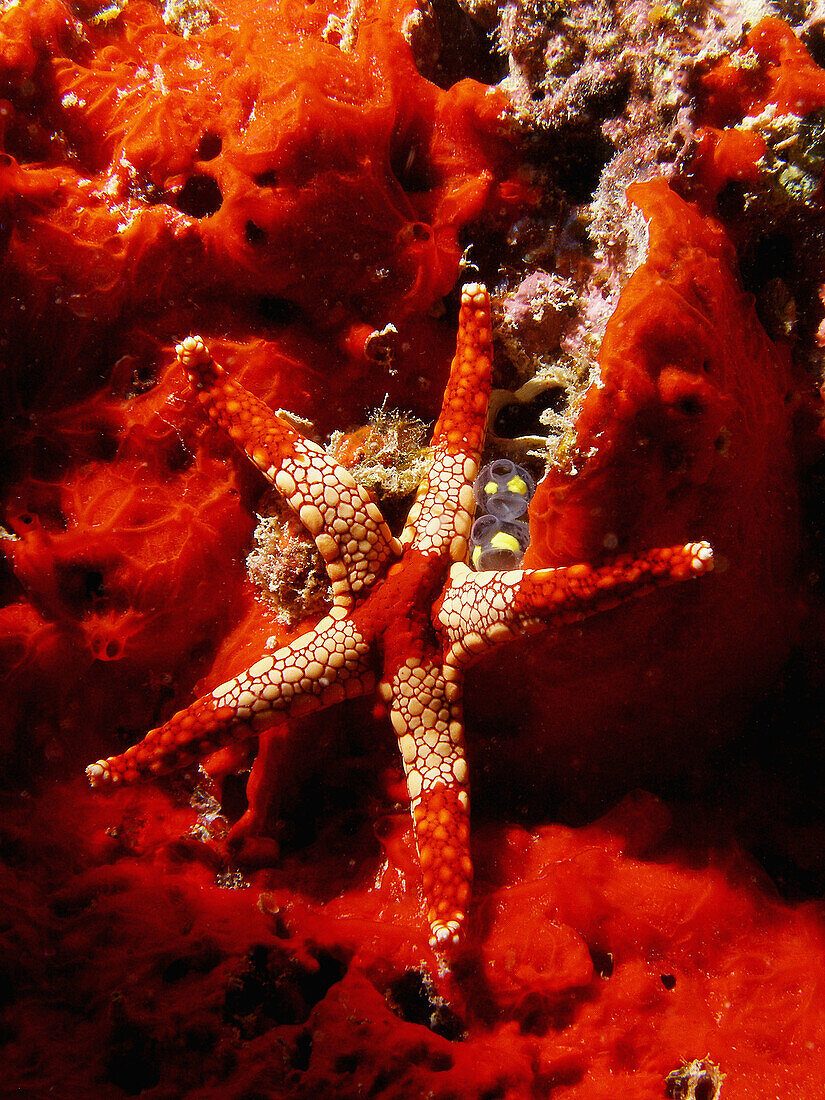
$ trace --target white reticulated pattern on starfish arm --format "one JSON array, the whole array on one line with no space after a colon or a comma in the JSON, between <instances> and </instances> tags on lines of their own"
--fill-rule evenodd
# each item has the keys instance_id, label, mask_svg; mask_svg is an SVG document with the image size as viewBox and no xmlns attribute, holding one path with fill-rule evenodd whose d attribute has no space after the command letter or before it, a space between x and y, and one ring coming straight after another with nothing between
<instances>
[{"instance_id":1,"label":"white reticulated pattern on starfish arm","mask_svg":"<svg viewBox=\"0 0 825 1100\"><path fill-rule=\"evenodd\" d=\"M176 348L180 363L184 366L206 412L241 448L281 494L314 539L332 583L335 604L348 607L374 584L389 561L400 556L401 545L391 534L369 490L358 484L348 470L335 462L320 446L310 441L276 415L265 404L227 376L223 368L215 363L200 337L190 337Z\"/></svg>"}]
</instances>

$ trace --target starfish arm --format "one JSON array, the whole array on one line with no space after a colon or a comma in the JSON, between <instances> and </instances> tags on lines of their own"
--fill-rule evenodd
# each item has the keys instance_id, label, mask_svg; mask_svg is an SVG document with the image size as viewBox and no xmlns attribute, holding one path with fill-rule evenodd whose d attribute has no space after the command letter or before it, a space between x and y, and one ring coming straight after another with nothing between
<instances>
[{"instance_id":1,"label":"starfish arm","mask_svg":"<svg viewBox=\"0 0 825 1100\"><path fill-rule=\"evenodd\" d=\"M374 584L386 564L400 554L399 540L394 539L370 493L318 446L281 420L264 403L227 376L225 370L214 361L200 337L191 335L176 348L177 356L209 417L233 439L283 496L315 541L332 583L335 605L347 607Z\"/></svg>"},{"instance_id":2,"label":"starfish arm","mask_svg":"<svg viewBox=\"0 0 825 1100\"><path fill-rule=\"evenodd\" d=\"M287 645L263 657L243 673L214 689L174 716L162 726L150 731L141 742L119 755L97 761L85 770L92 787L112 786L150 778L183 768L213 753L223 745L253 736L270 726L279 714L296 717L372 691L376 683L369 656L370 645L340 608L333 608L329 616L316 626Z\"/></svg>"},{"instance_id":3,"label":"starfish arm","mask_svg":"<svg viewBox=\"0 0 825 1100\"><path fill-rule=\"evenodd\" d=\"M447 665L468 663L475 656L516 636L575 621L615 606L636 595L642 595L657 587L698 576L713 568L713 554L709 543L699 542L652 550L636 559L625 557L598 569L585 564L555 569L472 573L466 567L454 566L441 597L433 609L433 622L448 651Z\"/></svg>"},{"instance_id":4,"label":"starfish arm","mask_svg":"<svg viewBox=\"0 0 825 1100\"><path fill-rule=\"evenodd\" d=\"M456 354L453 360L439 418L435 428L431 445L432 457L427 475L420 487L401 538L402 545L411 544L428 554L448 555L453 562L465 560L475 506L472 485L478 471L479 458L485 435L491 379L492 349L492 333L489 294L481 284L467 284L462 291Z\"/></svg>"},{"instance_id":5,"label":"starfish arm","mask_svg":"<svg viewBox=\"0 0 825 1100\"><path fill-rule=\"evenodd\" d=\"M439 661L409 657L380 688L383 698L391 704L390 712L405 770L418 857L422 873L422 887L432 946L442 949L459 943L467 911L472 873L469 845L469 805L468 770L465 755L459 676L451 670L449 681Z\"/></svg>"}]
</instances>

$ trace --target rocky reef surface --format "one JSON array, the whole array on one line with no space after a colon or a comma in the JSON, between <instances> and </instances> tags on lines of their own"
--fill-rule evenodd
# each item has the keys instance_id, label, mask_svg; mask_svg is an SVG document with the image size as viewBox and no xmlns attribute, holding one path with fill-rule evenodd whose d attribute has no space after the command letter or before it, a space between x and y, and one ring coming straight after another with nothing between
<instances>
[{"instance_id":1,"label":"rocky reef surface","mask_svg":"<svg viewBox=\"0 0 825 1100\"><path fill-rule=\"evenodd\" d=\"M5 1087L21 1096L571 1098L812 1097L823 1079L825 820L822 792L823 348L825 23L812 4L403 0L242 3L238 0L8 0L0 6L0 383L3 392L0 647L2 760L0 986ZM255 745L216 754L203 768L103 797L84 784L83 765L125 747L323 611L330 594L313 543L255 471L205 419L174 359L175 342L198 331L239 381L336 455L400 523L426 462L426 427L438 411L453 349L460 283L482 279L491 288L496 345L486 458L510 457L536 476L526 566L552 567L701 538L714 543L715 573L573 627L496 650L467 676L465 711L473 790L474 903L466 943L449 965L428 947L401 765L374 698L296 720L264 834L239 854L226 837L246 808L245 781Z\"/></svg>"}]
</instances>

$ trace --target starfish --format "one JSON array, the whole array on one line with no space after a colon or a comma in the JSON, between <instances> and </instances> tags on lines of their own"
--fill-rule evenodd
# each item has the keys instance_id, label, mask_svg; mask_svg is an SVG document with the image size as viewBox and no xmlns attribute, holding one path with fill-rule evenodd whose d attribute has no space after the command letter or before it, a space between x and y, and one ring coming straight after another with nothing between
<instances>
[{"instance_id":1,"label":"starfish","mask_svg":"<svg viewBox=\"0 0 825 1100\"><path fill-rule=\"evenodd\" d=\"M229 435L280 492L315 541L332 584L333 602L326 617L284 646L267 650L251 667L188 706L123 753L91 764L86 772L93 787L116 786L181 769L230 743L258 736L261 744L249 781L251 818L271 777L274 740L284 721L376 690L387 705L405 769L431 945L443 951L460 943L468 907L472 870L469 843L469 792L462 709L463 670L479 655L518 636L576 621L659 585L699 575L713 568L712 549L705 541L659 549L604 565L473 573L465 563L474 508L473 488L485 435L492 360L492 328L487 288L473 283L463 288L456 351L431 445L429 466L399 539L394 538L370 493L316 444L308 440L227 375L198 336L189 336L175 350L208 416Z\"/></svg>"}]
</instances>

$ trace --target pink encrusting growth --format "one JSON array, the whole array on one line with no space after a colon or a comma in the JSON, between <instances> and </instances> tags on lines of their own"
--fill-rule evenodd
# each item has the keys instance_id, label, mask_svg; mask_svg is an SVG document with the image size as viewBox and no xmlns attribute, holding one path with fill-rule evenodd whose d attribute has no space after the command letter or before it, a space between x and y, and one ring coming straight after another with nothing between
<instances>
[{"instance_id":1,"label":"pink encrusting growth","mask_svg":"<svg viewBox=\"0 0 825 1100\"><path fill-rule=\"evenodd\" d=\"M207 694L120 755L97 761L86 770L93 787L113 786L155 776L200 760L224 744L263 733L277 722L371 692L376 687L389 708L405 770L432 946L442 948L458 944L466 917L473 871L469 847L469 789L462 714L463 668L475 656L518 635L579 620L660 584L696 577L712 568L712 548L703 542L656 550L598 568L583 564L556 569L471 573L465 563L474 508L473 490L485 432L492 363L492 334L489 297L483 285L471 284L462 293L456 353L432 441L430 465L399 541L393 538L371 494L315 444L307 440L224 373L198 337L188 337L176 352L210 418L236 442L282 495L314 538L333 585L333 605L325 619L281 648L266 650L250 668ZM260 754L253 769L250 799L267 797L266 752ZM251 829L264 818L260 806L252 806L240 825Z\"/></svg>"}]
</instances>

